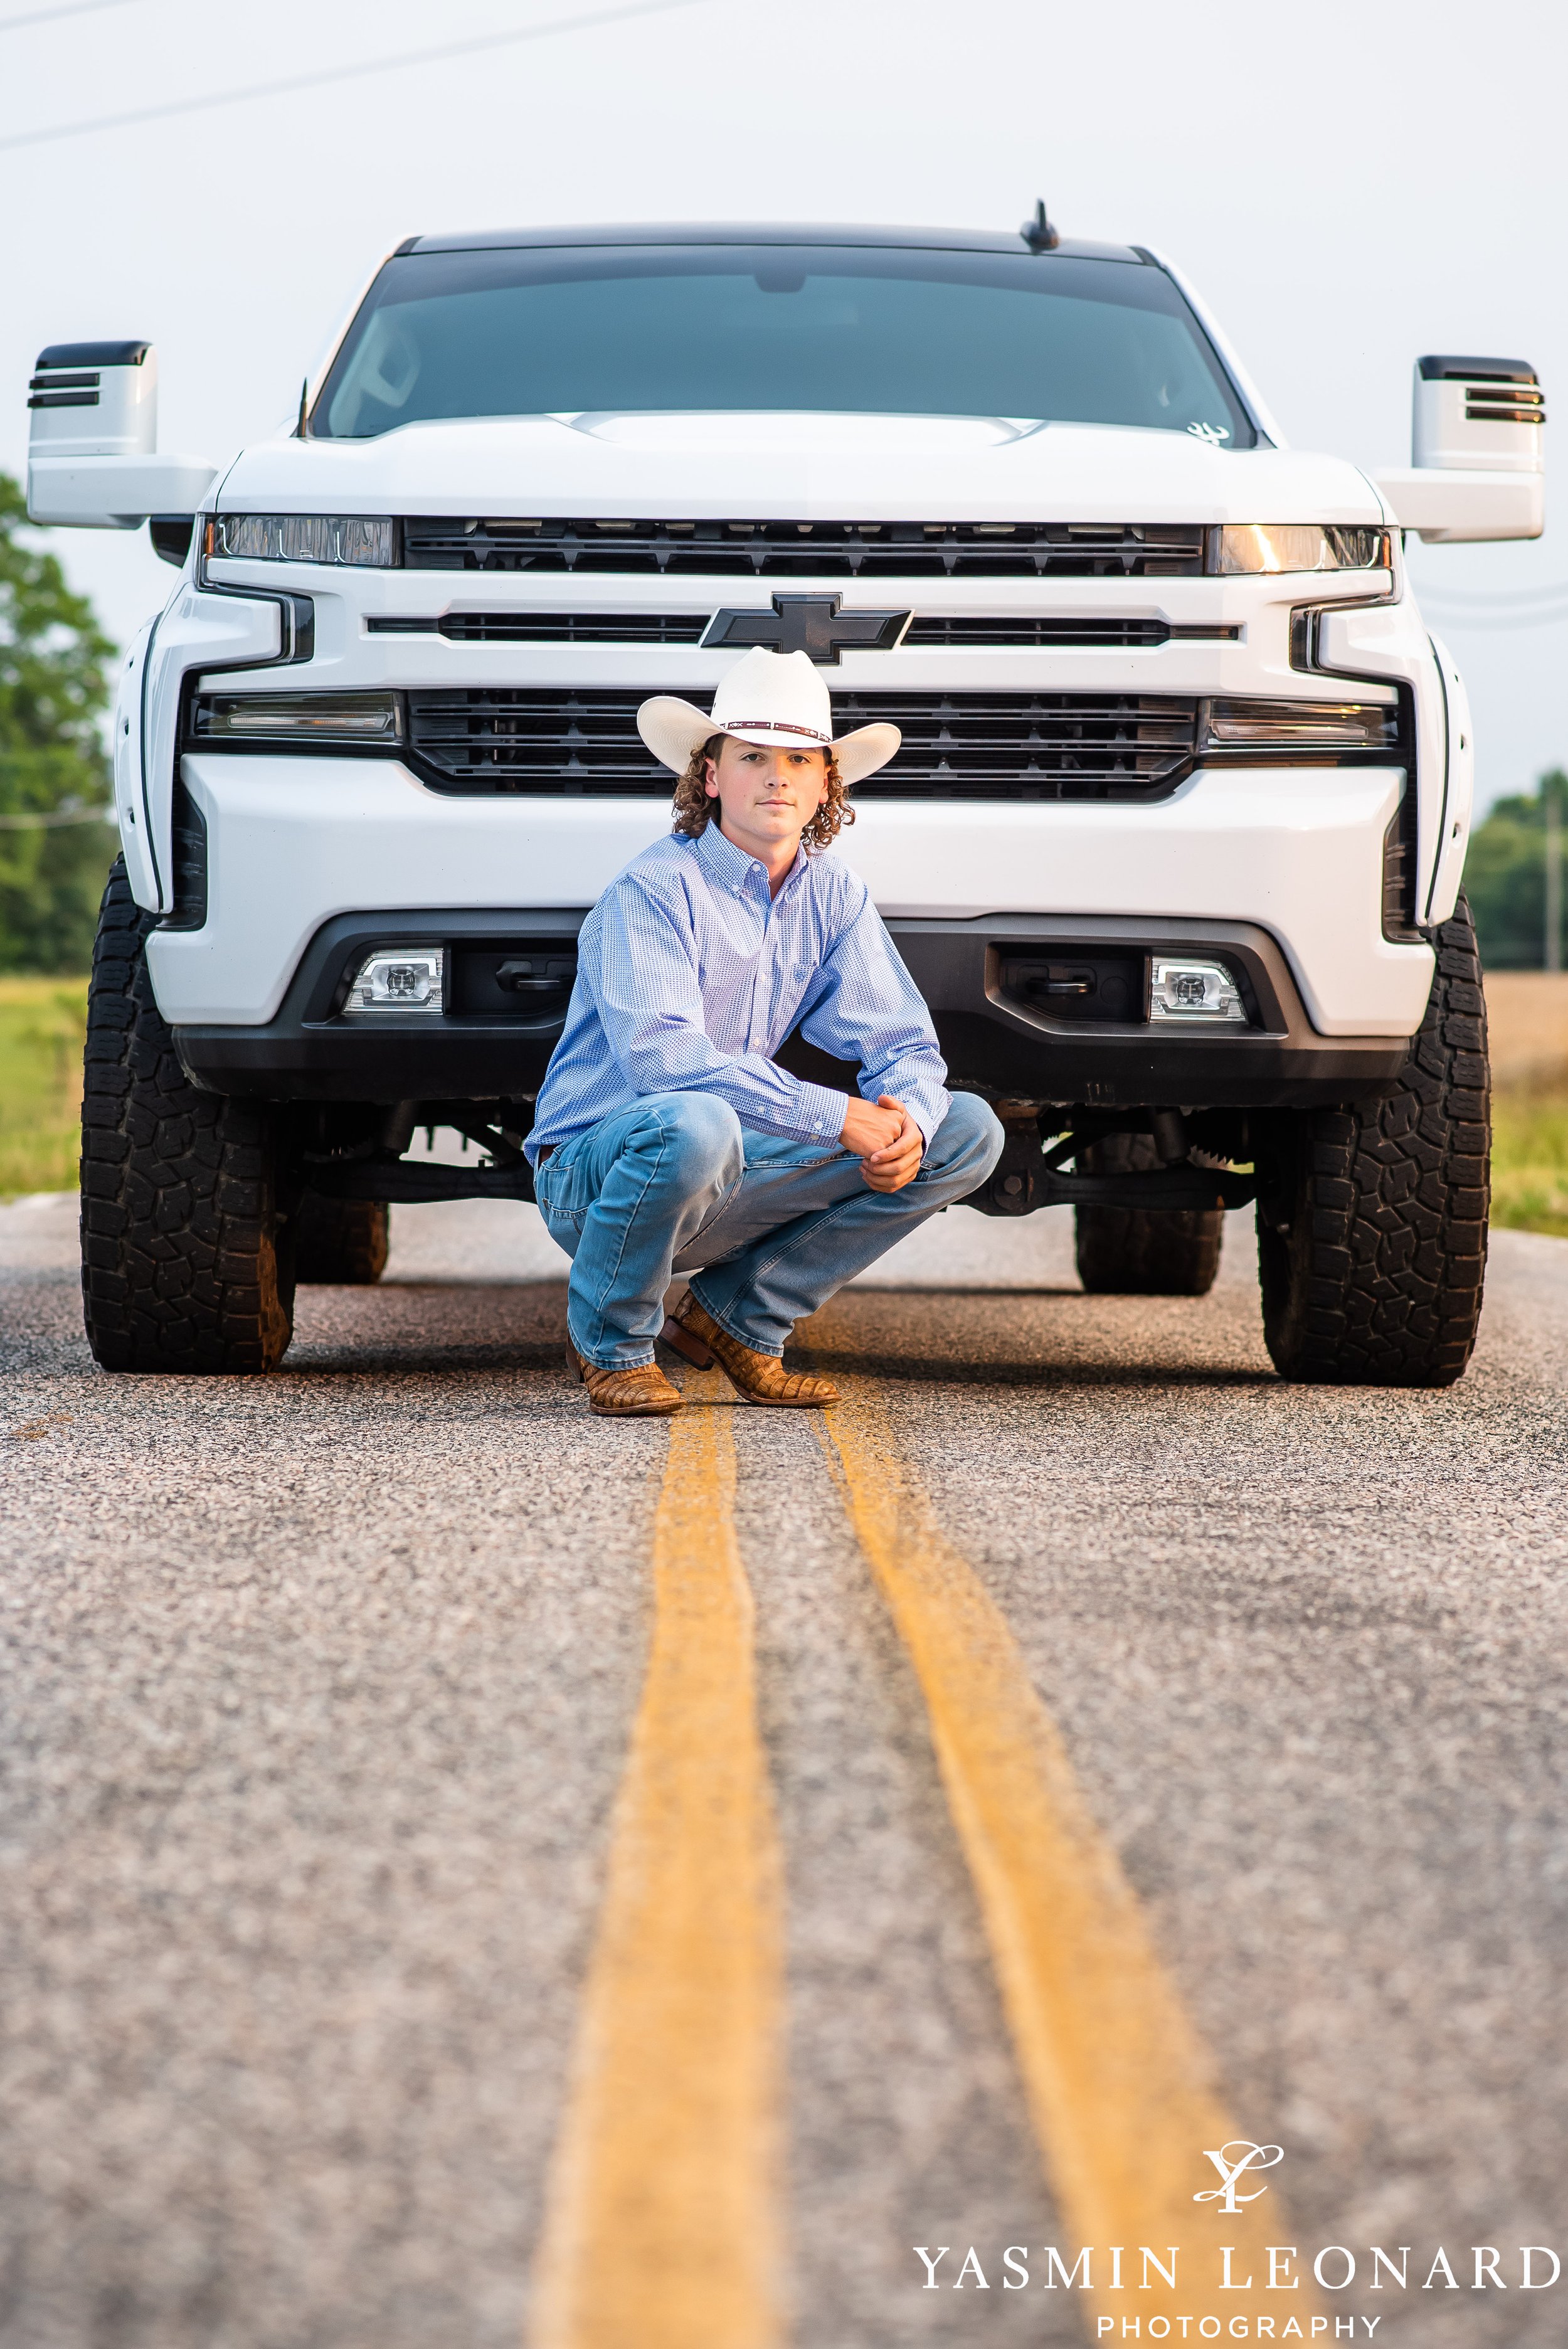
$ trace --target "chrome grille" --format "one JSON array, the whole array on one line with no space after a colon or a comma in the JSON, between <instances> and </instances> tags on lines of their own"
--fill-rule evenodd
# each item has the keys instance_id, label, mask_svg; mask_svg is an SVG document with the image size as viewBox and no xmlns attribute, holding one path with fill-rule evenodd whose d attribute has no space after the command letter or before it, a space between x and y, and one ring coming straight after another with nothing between
<instances>
[{"instance_id":1,"label":"chrome grille","mask_svg":"<svg viewBox=\"0 0 1568 2349\"><path fill-rule=\"evenodd\" d=\"M367 634L438 635L449 641L493 643L698 644L712 617L708 611L695 615L652 613L626 615L521 610L449 614L438 617L374 616L366 620Z\"/></svg>"},{"instance_id":2,"label":"chrome grille","mask_svg":"<svg viewBox=\"0 0 1568 2349\"><path fill-rule=\"evenodd\" d=\"M904 741L894 761L855 787L858 797L941 799L1155 799L1173 790L1192 763L1198 705L1193 697L1078 693L839 693L834 696L834 723L841 732L874 720L890 720L902 729Z\"/></svg>"},{"instance_id":3,"label":"chrome grille","mask_svg":"<svg viewBox=\"0 0 1568 2349\"><path fill-rule=\"evenodd\" d=\"M420 616L371 616L365 624L371 635L436 636L459 643L698 645L712 623L713 614L612 613L526 610ZM907 649L968 647L1029 648L1098 647L1151 648L1173 640L1234 641L1241 632L1236 625L1171 624L1157 618L1121 618L1109 615L1035 617L1013 616L915 616L900 643Z\"/></svg>"},{"instance_id":4,"label":"chrome grille","mask_svg":"<svg viewBox=\"0 0 1568 2349\"><path fill-rule=\"evenodd\" d=\"M646 694L622 690L469 689L411 692L407 696L410 750L449 787L459 791L564 794L665 794L673 791L673 778L649 754L635 730L635 713Z\"/></svg>"},{"instance_id":5,"label":"chrome grille","mask_svg":"<svg viewBox=\"0 0 1568 2349\"><path fill-rule=\"evenodd\" d=\"M482 520L408 516L401 524L404 565L415 569L758 577L761 576L892 578L1196 575L1203 573L1206 539L1203 526L1020 523L674 522L595 519Z\"/></svg>"},{"instance_id":6,"label":"chrome grille","mask_svg":"<svg viewBox=\"0 0 1568 2349\"><path fill-rule=\"evenodd\" d=\"M1136 647L1158 647L1169 641L1171 630L1162 619L1098 616L1042 618L960 616L915 616L903 638L903 647L915 649L965 647L1032 647L1100 646Z\"/></svg>"},{"instance_id":7,"label":"chrome grille","mask_svg":"<svg viewBox=\"0 0 1568 2349\"><path fill-rule=\"evenodd\" d=\"M892 763L855 788L859 799L1006 800L1160 799L1175 789L1193 761L1198 704L1194 697L1079 693L934 693L925 692L836 693L835 722L842 731L876 720L891 720L903 730L903 746ZM433 783L459 792L668 796L674 781L644 747L634 725L642 691L467 688L407 694L409 748Z\"/></svg>"}]
</instances>

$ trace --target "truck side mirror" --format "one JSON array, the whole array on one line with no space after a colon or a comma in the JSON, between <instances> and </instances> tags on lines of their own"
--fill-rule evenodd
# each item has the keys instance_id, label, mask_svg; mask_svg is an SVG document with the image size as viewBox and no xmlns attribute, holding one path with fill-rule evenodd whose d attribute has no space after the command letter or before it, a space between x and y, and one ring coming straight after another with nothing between
<instances>
[{"instance_id":1,"label":"truck side mirror","mask_svg":"<svg viewBox=\"0 0 1568 2349\"><path fill-rule=\"evenodd\" d=\"M1495 357L1429 354L1417 361L1414 387L1412 447L1414 471L1380 474L1376 478L1402 527L1414 530L1429 544L1539 537L1544 526L1544 398L1534 368L1526 362Z\"/></svg>"},{"instance_id":2,"label":"truck side mirror","mask_svg":"<svg viewBox=\"0 0 1568 2349\"><path fill-rule=\"evenodd\" d=\"M97 528L133 529L149 517L193 517L217 471L204 460L156 455L157 364L153 347L145 340L54 345L41 352L29 388L30 432L27 495L28 517L37 523Z\"/></svg>"},{"instance_id":3,"label":"truck side mirror","mask_svg":"<svg viewBox=\"0 0 1568 2349\"><path fill-rule=\"evenodd\" d=\"M1428 356L1416 362L1411 460L1417 468L1534 473L1542 471L1542 429L1545 420L1544 398L1534 368L1526 362L1495 358Z\"/></svg>"},{"instance_id":4,"label":"truck side mirror","mask_svg":"<svg viewBox=\"0 0 1568 2349\"><path fill-rule=\"evenodd\" d=\"M158 368L154 347L144 341L52 345L40 354L29 386L30 455L61 457L151 455L156 447Z\"/></svg>"}]
</instances>

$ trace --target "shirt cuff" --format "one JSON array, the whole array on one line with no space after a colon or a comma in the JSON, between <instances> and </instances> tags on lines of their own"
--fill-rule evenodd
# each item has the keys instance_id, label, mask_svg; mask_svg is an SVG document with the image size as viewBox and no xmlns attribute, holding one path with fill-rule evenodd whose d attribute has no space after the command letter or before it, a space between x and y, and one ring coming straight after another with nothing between
<instances>
[{"instance_id":1,"label":"shirt cuff","mask_svg":"<svg viewBox=\"0 0 1568 2349\"><path fill-rule=\"evenodd\" d=\"M927 1150L951 1106L951 1096L944 1092L936 1102L924 1099L905 1101L908 1113L920 1129Z\"/></svg>"},{"instance_id":2,"label":"shirt cuff","mask_svg":"<svg viewBox=\"0 0 1568 2349\"><path fill-rule=\"evenodd\" d=\"M851 1099L844 1092L801 1080L798 1105L802 1138L839 1143Z\"/></svg>"}]
</instances>

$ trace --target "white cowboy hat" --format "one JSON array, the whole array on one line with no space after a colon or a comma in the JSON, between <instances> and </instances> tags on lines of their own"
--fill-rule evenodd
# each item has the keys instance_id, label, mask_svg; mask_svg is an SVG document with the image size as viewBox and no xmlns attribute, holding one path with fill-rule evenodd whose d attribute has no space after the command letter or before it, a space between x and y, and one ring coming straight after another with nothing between
<instances>
[{"instance_id":1,"label":"white cowboy hat","mask_svg":"<svg viewBox=\"0 0 1568 2349\"><path fill-rule=\"evenodd\" d=\"M902 745L901 730L890 723L874 723L834 739L829 692L820 672L802 650L781 655L754 647L736 663L718 688L710 715L682 699L660 695L644 703L637 712L638 733L654 756L678 774L684 771L693 754L717 732L762 745L831 750L847 787L888 763Z\"/></svg>"}]
</instances>

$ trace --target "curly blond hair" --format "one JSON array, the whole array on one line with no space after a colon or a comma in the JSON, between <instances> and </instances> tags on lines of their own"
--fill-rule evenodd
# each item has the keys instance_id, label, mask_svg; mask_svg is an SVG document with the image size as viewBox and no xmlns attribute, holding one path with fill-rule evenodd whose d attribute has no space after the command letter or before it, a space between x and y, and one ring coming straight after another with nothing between
<instances>
[{"instance_id":1,"label":"curly blond hair","mask_svg":"<svg viewBox=\"0 0 1568 2349\"><path fill-rule=\"evenodd\" d=\"M674 798L674 831L694 837L699 836L717 813L717 802L707 793L707 762L718 757L724 736L719 732L709 738L692 756L676 783ZM842 826L854 824L855 810L848 803L845 785L830 747L824 754L829 795L801 833L802 845L809 854L828 848Z\"/></svg>"}]
</instances>

